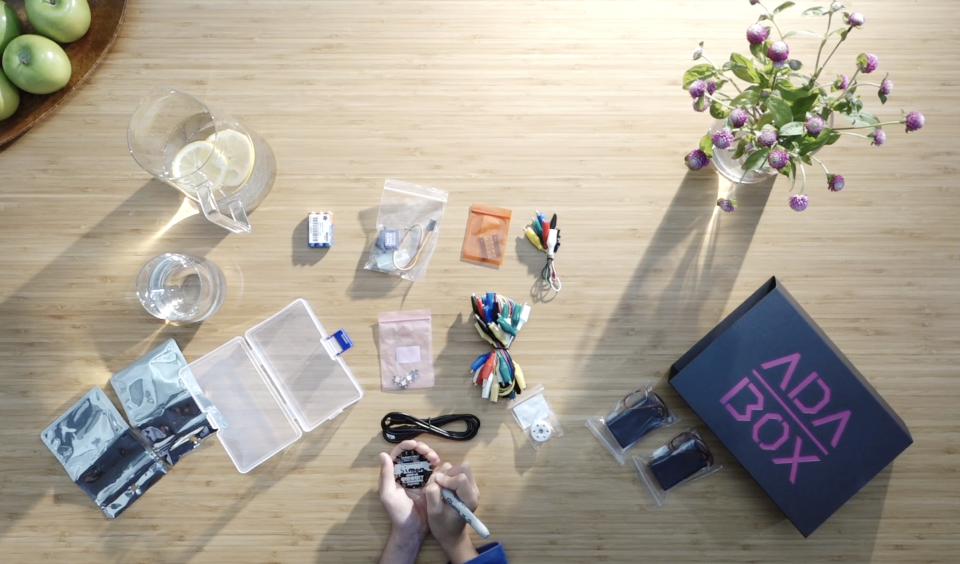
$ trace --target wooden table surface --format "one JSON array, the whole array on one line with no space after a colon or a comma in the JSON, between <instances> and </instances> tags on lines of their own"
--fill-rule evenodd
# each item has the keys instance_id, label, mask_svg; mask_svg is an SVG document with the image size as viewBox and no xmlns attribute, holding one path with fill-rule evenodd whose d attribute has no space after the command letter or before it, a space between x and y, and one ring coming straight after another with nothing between
<instances>
[{"instance_id":1,"label":"wooden table surface","mask_svg":"<svg viewBox=\"0 0 960 564\"><path fill-rule=\"evenodd\" d=\"M484 495L479 513L515 562L957 562L960 552L960 299L957 163L959 12L953 0L918 2L856 1L868 23L842 48L827 74L851 70L857 52L876 52L897 86L882 114L897 119L900 108L924 111L928 126L909 137L893 126L882 149L847 137L821 155L848 181L845 191L831 195L816 174L807 212L789 210L786 182L743 192L735 214L716 214L717 176L709 170L690 174L681 161L710 123L678 86L696 43L704 39L714 61L745 47L744 30L758 12L746 0L614 1L131 0L119 38L103 65L61 109L0 155L0 561L12 563L369 563L378 556L389 527L376 494L379 419L393 409L420 415L472 411L484 421L480 436L470 443L431 441L445 459L472 461ZM666 508L649 509L629 469L618 466L583 426L587 417L607 411L622 394L651 379L688 424L697 420L663 379L670 364L772 274L778 277L909 425L916 443L805 541L710 434L724 470L674 493ZM105 520L38 439L41 429L85 393L167 338L176 338L189 361L207 353L299 297L307 299L328 328L346 328L357 344L346 358L366 392L361 402L248 475L240 475L216 441L187 458L116 521ZM260 132L275 150L279 173L273 192L252 216L253 234L231 235L197 216L179 217L181 195L148 177L130 157L124 140L128 119L142 96L157 82L190 91ZM467 321L469 293L491 291L529 301L543 257L518 237L536 209L559 213L564 237L558 261L565 289L549 304L533 300L533 317L513 349L530 382L544 384L567 433L535 453L526 443L503 404L487 404L468 382L466 367L484 348ZM362 270L386 176L448 189L450 200L426 280L412 284ZM172 250L206 255L224 268L230 288L223 310L199 326L165 326L142 311L133 293L135 275L149 257ZM378 311L431 308L438 384L429 390L382 393L374 330ZM506 264L498 271L459 262L468 207L475 201L514 210ZM327 253L305 248L306 212L322 209L336 212L336 246ZM815 40L796 36L792 53L809 59ZM427 541L420 562L443 562L436 543ZM782 16L785 27L809 27L795 8Z\"/></svg>"}]
</instances>

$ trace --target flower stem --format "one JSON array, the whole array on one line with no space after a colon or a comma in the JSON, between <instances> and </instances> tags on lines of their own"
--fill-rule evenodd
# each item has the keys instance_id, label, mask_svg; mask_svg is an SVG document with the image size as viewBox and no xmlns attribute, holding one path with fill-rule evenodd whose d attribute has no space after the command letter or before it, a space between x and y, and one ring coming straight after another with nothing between
<instances>
[{"instance_id":1,"label":"flower stem","mask_svg":"<svg viewBox=\"0 0 960 564\"><path fill-rule=\"evenodd\" d=\"M708 99L716 102L722 106L731 110L731 111L735 109L735 108L729 105L709 94L704 93L704 97Z\"/></svg>"},{"instance_id":2,"label":"flower stem","mask_svg":"<svg viewBox=\"0 0 960 564\"><path fill-rule=\"evenodd\" d=\"M840 40L828 56L824 62L822 66L818 66L817 69L812 78L813 82L817 79L839 47L846 39L842 36ZM852 26L848 30L848 34L852 27Z\"/></svg>"},{"instance_id":3,"label":"flower stem","mask_svg":"<svg viewBox=\"0 0 960 564\"><path fill-rule=\"evenodd\" d=\"M872 128L876 129L884 125L888 125L901 124L905 121L901 120L899 121L895 121L883 122L879 123L860 126L854 126L838 128L833 128L833 131L837 131L840 132L844 131L857 129Z\"/></svg>"},{"instance_id":4,"label":"flower stem","mask_svg":"<svg viewBox=\"0 0 960 564\"><path fill-rule=\"evenodd\" d=\"M819 68L819 64L821 55L829 34L832 23L832 17L833 13L832 10L828 16L828 22L827 29L821 42L818 52L816 62L814 67L815 69ZM815 78L811 78L811 85L813 82Z\"/></svg>"},{"instance_id":5,"label":"flower stem","mask_svg":"<svg viewBox=\"0 0 960 564\"><path fill-rule=\"evenodd\" d=\"M766 7L761 1L759 5L763 8L767 15L769 20L774 26L780 36L781 40L783 40L783 35L778 25L775 21L774 16Z\"/></svg>"},{"instance_id":6,"label":"flower stem","mask_svg":"<svg viewBox=\"0 0 960 564\"><path fill-rule=\"evenodd\" d=\"M804 192L806 184L806 178L805 169L802 163L799 167L801 172L802 178L802 183L800 191L801 195Z\"/></svg>"},{"instance_id":7,"label":"flower stem","mask_svg":"<svg viewBox=\"0 0 960 564\"><path fill-rule=\"evenodd\" d=\"M869 137L861 134L853 133L846 131L838 131L839 134L854 136L866 139L870 139Z\"/></svg>"},{"instance_id":8,"label":"flower stem","mask_svg":"<svg viewBox=\"0 0 960 564\"><path fill-rule=\"evenodd\" d=\"M811 159L817 162L823 169L826 175L830 174L827 168L821 160L812 155L808 155Z\"/></svg>"}]
</instances>

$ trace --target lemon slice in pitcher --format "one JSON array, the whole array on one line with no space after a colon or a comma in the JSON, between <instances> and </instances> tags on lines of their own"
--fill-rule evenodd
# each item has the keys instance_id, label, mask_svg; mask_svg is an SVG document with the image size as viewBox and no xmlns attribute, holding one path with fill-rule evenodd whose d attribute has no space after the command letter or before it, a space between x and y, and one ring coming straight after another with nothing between
<instances>
[{"instance_id":1,"label":"lemon slice in pitcher","mask_svg":"<svg viewBox=\"0 0 960 564\"><path fill-rule=\"evenodd\" d=\"M211 158L214 152L214 144L204 141L196 141L183 146L175 156L171 165L171 175L182 188L194 189L205 183L207 179L216 180L220 174L221 167L216 158Z\"/></svg>"},{"instance_id":2,"label":"lemon slice in pitcher","mask_svg":"<svg viewBox=\"0 0 960 564\"><path fill-rule=\"evenodd\" d=\"M233 187L242 185L248 178L252 172L254 163L255 150L251 140L246 134L230 129L225 129L206 138L206 142L214 146L218 154L222 157L221 164L225 169L225 174L221 185Z\"/></svg>"}]
</instances>

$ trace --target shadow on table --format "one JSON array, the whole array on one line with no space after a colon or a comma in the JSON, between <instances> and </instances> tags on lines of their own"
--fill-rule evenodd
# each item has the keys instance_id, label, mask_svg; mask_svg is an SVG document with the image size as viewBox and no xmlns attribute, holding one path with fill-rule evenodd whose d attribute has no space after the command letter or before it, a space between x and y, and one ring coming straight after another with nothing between
<instances>
[{"instance_id":1,"label":"shadow on table","mask_svg":"<svg viewBox=\"0 0 960 564\"><path fill-rule=\"evenodd\" d=\"M229 233L196 214L173 223L183 209L183 197L177 191L154 179L143 185L23 285L5 297L0 306L0 356L3 360L0 394L4 423L10 432L0 437L0 450L3 454L3 494L0 498L0 538L54 487L56 499L89 503L91 515L97 510L79 489L74 486L56 460L41 444L38 433L95 384L109 391L108 376L97 382L81 375L85 365L93 372L115 373L166 339L174 338L183 349L195 335L199 325L167 325L145 313L134 294L136 275L147 258L163 252L179 251L202 255L221 241ZM75 399L52 410L39 397L73 397Z\"/></svg>"}]
</instances>

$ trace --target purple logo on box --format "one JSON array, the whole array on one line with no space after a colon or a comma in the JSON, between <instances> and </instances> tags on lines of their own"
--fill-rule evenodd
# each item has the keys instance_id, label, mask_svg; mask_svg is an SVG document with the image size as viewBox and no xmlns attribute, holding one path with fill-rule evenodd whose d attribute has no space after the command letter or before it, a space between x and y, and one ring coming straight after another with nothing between
<instances>
[{"instance_id":1,"label":"purple logo on box","mask_svg":"<svg viewBox=\"0 0 960 564\"><path fill-rule=\"evenodd\" d=\"M796 384L791 381L801 359L799 352L761 364L761 370L755 369L732 387L719 401L737 422L752 423L752 439L761 450L770 452L774 465L789 465L789 482L795 485L800 464L818 463L838 446L851 415L850 409L835 411L828 408L831 400L831 388L815 370ZM787 369L777 388L770 384L774 380L764 371L787 364ZM738 409L733 403L743 406Z\"/></svg>"}]
</instances>

